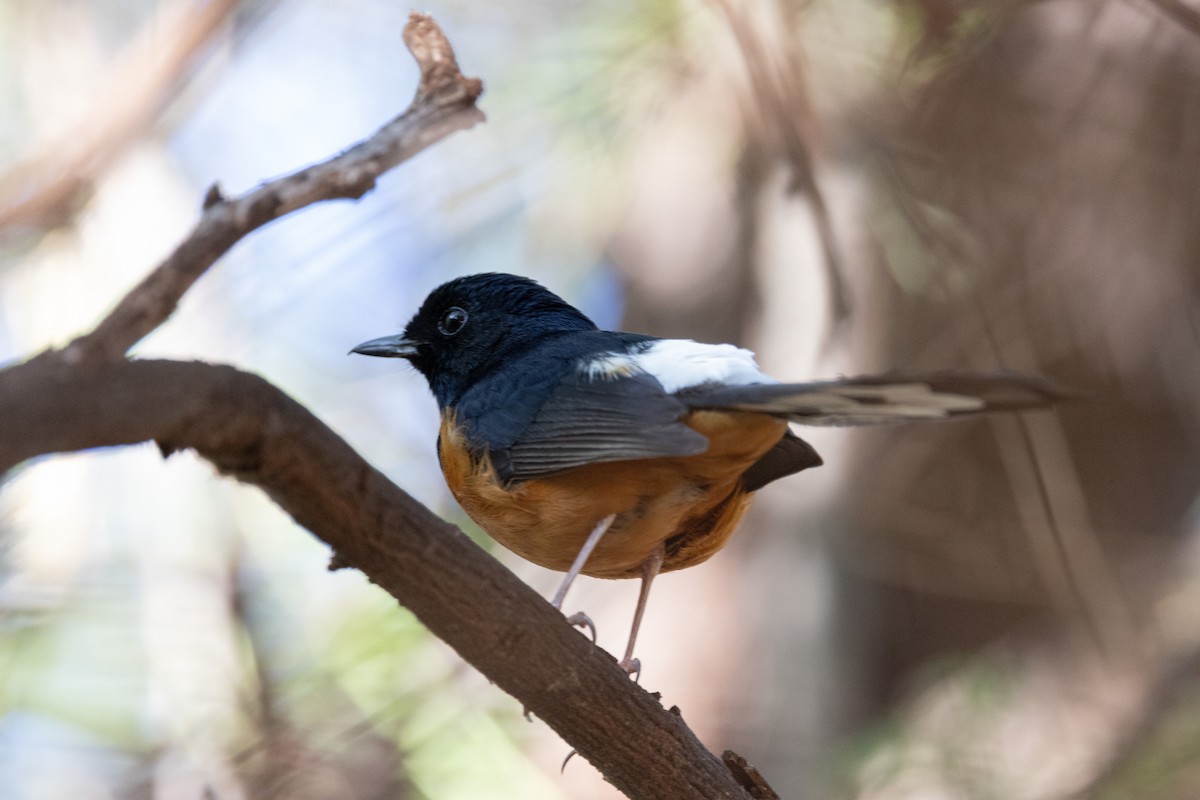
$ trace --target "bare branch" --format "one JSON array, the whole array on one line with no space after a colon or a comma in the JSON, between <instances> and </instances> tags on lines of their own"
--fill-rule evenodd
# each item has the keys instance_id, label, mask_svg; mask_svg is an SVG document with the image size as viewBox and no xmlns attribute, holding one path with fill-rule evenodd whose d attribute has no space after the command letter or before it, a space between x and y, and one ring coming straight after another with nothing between
<instances>
[{"instance_id":1,"label":"bare branch","mask_svg":"<svg viewBox=\"0 0 1200 800\"><path fill-rule=\"evenodd\" d=\"M337 564L359 568L483 674L541 718L628 797L662 800L749 797L732 772L697 740L676 709L665 710L656 698L629 680L613 658L576 631L550 605L452 525L443 522L369 465L343 440L308 411L265 380L226 366L174 361L120 361L90 369L73 364L60 352L50 352L0 373L0 472L37 454L155 441L165 453L192 447L224 473L262 488L281 508L333 548Z\"/></svg>"},{"instance_id":2,"label":"bare branch","mask_svg":"<svg viewBox=\"0 0 1200 800\"><path fill-rule=\"evenodd\" d=\"M756 768L743 757L732 750L726 750L722 755L722 760L734 775L738 782L744 786L755 800L780 800L778 795Z\"/></svg>"},{"instance_id":3,"label":"bare branch","mask_svg":"<svg viewBox=\"0 0 1200 800\"><path fill-rule=\"evenodd\" d=\"M248 233L293 211L326 199L357 199L372 189L380 175L454 132L471 127L485 118L474 103L483 90L481 81L461 75L448 40L430 17L413 13L403 35L421 70L421 80L410 108L366 140L325 161L264 184L240 197L226 200L215 186L206 196L203 213L195 228L165 261L127 294L94 331L74 341L66 350L67 359L114 361L171 315L183 294L211 265Z\"/></svg>"}]
</instances>

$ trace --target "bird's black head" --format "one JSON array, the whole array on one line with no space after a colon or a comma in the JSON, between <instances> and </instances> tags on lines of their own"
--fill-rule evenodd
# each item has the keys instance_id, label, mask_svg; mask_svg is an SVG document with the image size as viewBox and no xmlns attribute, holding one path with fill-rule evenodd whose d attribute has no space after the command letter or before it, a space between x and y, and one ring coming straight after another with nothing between
<instances>
[{"instance_id":1,"label":"bird's black head","mask_svg":"<svg viewBox=\"0 0 1200 800\"><path fill-rule=\"evenodd\" d=\"M578 310L530 279L504 273L488 273L462 277L441 285L430 293L401 335L380 338L358 345L352 352L375 356L406 358L425 376L441 407L453 405L462 392L492 369L550 335L573 331L596 330L595 324Z\"/></svg>"}]
</instances>

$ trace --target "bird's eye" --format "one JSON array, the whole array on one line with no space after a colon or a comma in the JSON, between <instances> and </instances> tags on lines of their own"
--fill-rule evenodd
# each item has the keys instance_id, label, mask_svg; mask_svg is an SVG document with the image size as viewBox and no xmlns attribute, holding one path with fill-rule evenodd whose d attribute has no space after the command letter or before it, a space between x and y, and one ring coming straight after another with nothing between
<instances>
[{"instance_id":1,"label":"bird's eye","mask_svg":"<svg viewBox=\"0 0 1200 800\"><path fill-rule=\"evenodd\" d=\"M444 312L438 323L438 329L440 333L446 336L454 336L463 328L468 319L468 315L466 311L459 307L452 307Z\"/></svg>"}]
</instances>

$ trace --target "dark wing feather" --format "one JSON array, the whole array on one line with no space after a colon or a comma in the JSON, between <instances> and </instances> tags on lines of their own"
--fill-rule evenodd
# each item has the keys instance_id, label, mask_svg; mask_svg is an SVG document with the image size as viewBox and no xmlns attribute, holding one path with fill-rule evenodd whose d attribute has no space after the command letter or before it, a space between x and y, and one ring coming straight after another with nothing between
<instances>
[{"instance_id":1,"label":"dark wing feather","mask_svg":"<svg viewBox=\"0 0 1200 800\"><path fill-rule=\"evenodd\" d=\"M697 387L679 394L690 407L700 409L732 409L776 415L801 424L814 425L863 425L924 419L936 419L988 411L1040 408L1071 397L1070 393L1044 379L1013 373L943 373L898 373L811 383Z\"/></svg>"},{"instance_id":2,"label":"dark wing feather","mask_svg":"<svg viewBox=\"0 0 1200 800\"><path fill-rule=\"evenodd\" d=\"M561 381L526 426L506 448L492 450L492 461L501 480L507 482L531 479L594 463L672 456L692 455L704 452L709 445L706 437L680 422L690 409L686 404L665 392L661 384L652 376L642 375L592 379L582 374L570 374Z\"/></svg>"}]
</instances>

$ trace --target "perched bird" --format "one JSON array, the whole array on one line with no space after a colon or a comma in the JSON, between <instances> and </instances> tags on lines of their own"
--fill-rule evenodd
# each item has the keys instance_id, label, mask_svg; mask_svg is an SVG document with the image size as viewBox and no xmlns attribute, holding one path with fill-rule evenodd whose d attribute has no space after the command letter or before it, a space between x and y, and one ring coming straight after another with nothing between
<instances>
[{"instance_id":1,"label":"perched bird","mask_svg":"<svg viewBox=\"0 0 1200 800\"><path fill-rule=\"evenodd\" d=\"M632 653L651 584L658 573L701 564L725 545L757 490L774 480L823 463L813 448L789 430L788 422L815 425L851 425L945 418L974 412L1042 407L1059 396L1044 380L1010 373L890 375L805 383L782 383L758 370L752 352L733 346L601 330L584 314L529 278L491 272L455 279L433 290L401 334L371 340L355 347L352 353L407 359L427 380L441 411L438 457L449 488L471 518L492 537L528 561L567 573L552 602L560 609L569 585L580 574L604 578L642 578L640 597L621 667L634 674L640 667ZM576 613L569 621L592 627L585 615Z\"/></svg>"}]
</instances>

